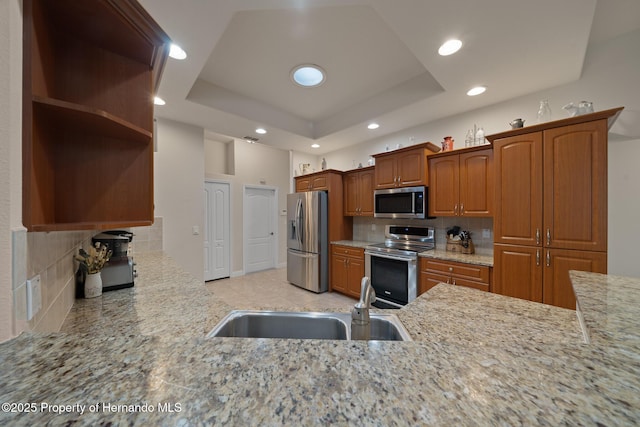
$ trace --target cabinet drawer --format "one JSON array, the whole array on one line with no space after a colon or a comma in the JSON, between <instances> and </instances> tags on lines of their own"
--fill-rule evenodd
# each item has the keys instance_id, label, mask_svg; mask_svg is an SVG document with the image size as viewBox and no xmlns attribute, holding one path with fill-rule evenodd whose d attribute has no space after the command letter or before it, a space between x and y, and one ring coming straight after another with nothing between
<instances>
[{"instance_id":1,"label":"cabinet drawer","mask_svg":"<svg viewBox=\"0 0 640 427\"><path fill-rule=\"evenodd\" d=\"M480 290L488 292L490 291L490 286L488 283L475 281L462 278L454 277L453 280L453 284L457 286L463 286Z\"/></svg>"},{"instance_id":2,"label":"cabinet drawer","mask_svg":"<svg viewBox=\"0 0 640 427\"><path fill-rule=\"evenodd\" d=\"M337 255L347 256L359 258L364 259L364 248L357 248L348 246L336 245L332 245L332 254Z\"/></svg>"},{"instance_id":3,"label":"cabinet drawer","mask_svg":"<svg viewBox=\"0 0 640 427\"><path fill-rule=\"evenodd\" d=\"M488 284L490 280L490 274L489 267L463 263L423 258L423 262L421 268L425 270L440 272L460 278L483 282Z\"/></svg>"}]
</instances>

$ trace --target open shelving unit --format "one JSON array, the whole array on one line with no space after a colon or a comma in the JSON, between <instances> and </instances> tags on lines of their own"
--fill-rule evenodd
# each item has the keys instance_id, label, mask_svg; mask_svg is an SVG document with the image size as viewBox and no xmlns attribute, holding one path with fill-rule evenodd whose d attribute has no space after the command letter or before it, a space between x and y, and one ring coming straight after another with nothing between
<instances>
[{"instance_id":1,"label":"open shelving unit","mask_svg":"<svg viewBox=\"0 0 640 427\"><path fill-rule=\"evenodd\" d=\"M153 99L168 52L169 38L135 0L25 0L23 8L23 224L31 231L102 229L148 225L153 223Z\"/></svg>"}]
</instances>

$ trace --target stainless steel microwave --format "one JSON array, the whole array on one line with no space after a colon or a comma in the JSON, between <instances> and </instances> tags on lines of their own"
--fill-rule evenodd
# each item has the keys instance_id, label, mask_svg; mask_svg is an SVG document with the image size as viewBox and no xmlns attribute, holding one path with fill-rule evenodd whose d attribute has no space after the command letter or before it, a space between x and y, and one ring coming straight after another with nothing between
<instances>
[{"instance_id":1,"label":"stainless steel microwave","mask_svg":"<svg viewBox=\"0 0 640 427\"><path fill-rule=\"evenodd\" d=\"M428 187L424 186L419 186L415 187L409 187L375 190L374 193L374 217L381 218L425 219L427 216Z\"/></svg>"}]
</instances>

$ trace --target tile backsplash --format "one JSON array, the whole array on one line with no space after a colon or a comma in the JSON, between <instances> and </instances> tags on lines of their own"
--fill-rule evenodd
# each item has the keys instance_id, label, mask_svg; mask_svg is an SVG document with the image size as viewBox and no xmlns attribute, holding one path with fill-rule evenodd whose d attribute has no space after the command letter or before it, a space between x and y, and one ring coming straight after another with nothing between
<instances>
[{"instance_id":1,"label":"tile backsplash","mask_svg":"<svg viewBox=\"0 0 640 427\"><path fill-rule=\"evenodd\" d=\"M88 248L91 244L91 238L100 231L46 232L28 232L23 228L12 230L12 284L14 299L13 303L16 329L16 334L24 331L55 332L59 330L75 300L75 273L78 267L73 257L81 247ZM152 226L131 228L134 235L132 247L133 254L148 251L162 250L162 217L156 217ZM31 320L27 321L26 314L26 280L40 274L41 280L42 307Z\"/></svg>"},{"instance_id":2,"label":"tile backsplash","mask_svg":"<svg viewBox=\"0 0 640 427\"><path fill-rule=\"evenodd\" d=\"M493 255L493 218L488 218L442 217L433 219L421 220L404 220L382 219L367 217L354 217L353 234L353 239L357 240L375 242L380 242L384 241L385 226L388 225L426 226L435 228L436 242L436 248L444 250L446 246L446 230L456 225L461 227L462 230L470 230L476 253L484 255ZM483 236L483 230L490 230L488 238Z\"/></svg>"},{"instance_id":3,"label":"tile backsplash","mask_svg":"<svg viewBox=\"0 0 640 427\"><path fill-rule=\"evenodd\" d=\"M74 301L75 295L75 268L73 257L80 247L85 247L90 244L90 239L94 232L86 231L62 232L28 232L22 228L12 231L12 282L14 298L14 311L17 333L27 330L42 332L53 332L58 331ZM26 316L26 280L36 275L41 275L41 287L42 307L31 320L27 321Z\"/></svg>"},{"instance_id":4,"label":"tile backsplash","mask_svg":"<svg viewBox=\"0 0 640 427\"><path fill-rule=\"evenodd\" d=\"M152 251L159 251L163 250L163 217L155 217L153 226L139 227L132 228L129 230L135 234L132 241L132 253L133 257L137 253Z\"/></svg>"}]
</instances>

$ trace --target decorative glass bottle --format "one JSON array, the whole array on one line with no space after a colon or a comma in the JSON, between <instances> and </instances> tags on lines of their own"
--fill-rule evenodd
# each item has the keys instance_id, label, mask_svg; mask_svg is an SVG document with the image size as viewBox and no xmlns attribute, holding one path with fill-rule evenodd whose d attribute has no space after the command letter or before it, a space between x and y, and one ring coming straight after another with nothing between
<instances>
[{"instance_id":1,"label":"decorative glass bottle","mask_svg":"<svg viewBox=\"0 0 640 427\"><path fill-rule=\"evenodd\" d=\"M540 103L539 109L537 115L537 119L538 123L541 123L551 121L551 117L552 113L550 107L548 103L548 100L544 99L546 100L541 100Z\"/></svg>"}]
</instances>

